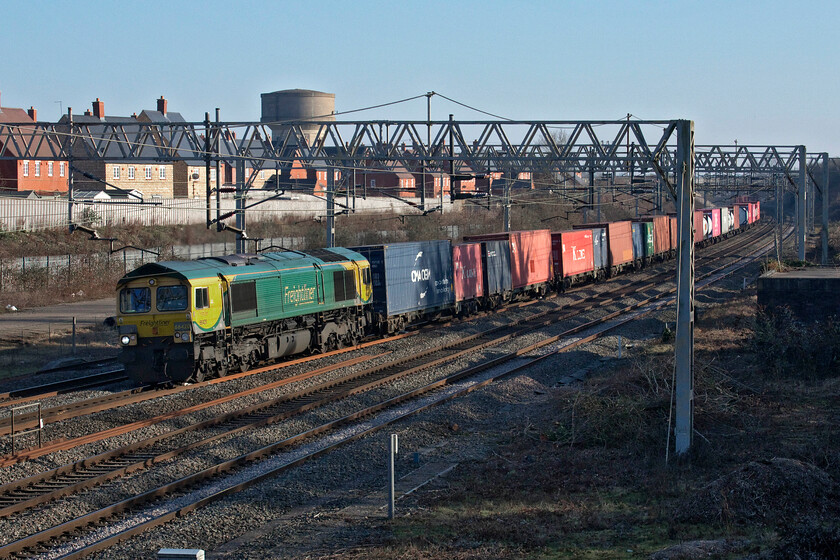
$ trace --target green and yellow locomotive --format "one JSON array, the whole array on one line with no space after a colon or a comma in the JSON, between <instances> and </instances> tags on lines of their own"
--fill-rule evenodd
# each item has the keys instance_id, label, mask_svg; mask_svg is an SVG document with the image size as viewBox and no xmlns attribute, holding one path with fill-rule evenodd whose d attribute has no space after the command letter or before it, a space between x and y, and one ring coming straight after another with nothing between
<instances>
[{"instance_id":1,"label":"green and yellow locomotive","mask_svg":"<svg viewBox=\"0 0 840 560\"><path fill-rule=\"evenodd\" d=\"M117 286L117 323L126 371L135 380L146 383L199 381L209 377L223 376L232 371L244 371L256 363L308 351L326 351L358 343L363 336L369 319L367 308L372 296L370 265L362 255L343 247L308 252L287 251L248 255L239 254L188 261L171 261L146 264L124 276Z\"/></svg>"}]
</instances>

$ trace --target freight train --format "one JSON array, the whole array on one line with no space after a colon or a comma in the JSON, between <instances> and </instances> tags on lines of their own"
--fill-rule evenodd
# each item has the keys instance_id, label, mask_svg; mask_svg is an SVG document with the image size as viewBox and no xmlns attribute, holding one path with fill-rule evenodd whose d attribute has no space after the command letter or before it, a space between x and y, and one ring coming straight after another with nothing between
<instances>
[{"instance_id":1,"label":"freight train","mask_svg":"<svg viewBox=\"0 0 840 560\"><path fill-rule=\"evenodd\" d=\"M597 280L673 257L678 249L675 216L649 216L627 221L580 225L569 231L536 230L469 236L454 246L450 240L411 242L313 250L306 253L288 250L258 254L237 254L186 261L148 263L125 275L117 284L117 323L125 371L139 383L191 383L247 369L256 364L306 352L324 352L358 344L364 337L399 332L410 325L443 317L462 316L517 300L542 297L554 290L562 291L575 284ZM709 244L749 226L760 218L758 202L743 202L730 207L697 210L694 219L696 245Z\"/></svg>"}]
</instances>

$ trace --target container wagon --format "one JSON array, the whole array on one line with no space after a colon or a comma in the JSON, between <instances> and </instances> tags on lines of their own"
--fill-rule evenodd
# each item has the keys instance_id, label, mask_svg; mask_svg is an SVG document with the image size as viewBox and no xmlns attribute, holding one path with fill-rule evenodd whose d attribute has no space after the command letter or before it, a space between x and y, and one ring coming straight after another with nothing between
<instances>
[{"instance_id":1,"label":"container wagon","mask_svg":"<svg viewBox=\"0 0 840 560\"><path fill-rule=\"evenodd\" d=\"M593 245L593 257L594 275L596 280L605 278L609 268L609 246L606 228L600 227L591 228Z\"/></svg>"},{"instance_id":2,"label":"container wagon","mask_svg":"<svg viewBox=\"0 0 840 560\"><path fill-rule=\"evenodd\" d=\"M721 208L712 208L710 209L703 209L703 213L707 218L707 231L705 235L705 239L711 239L713 243L717 241L721 234Z\"/></svg>"},{"instance_id":3,"label":"container wagon","mask_svg":"<svg viewBox=\"0 0 840 560\"><path fill-rule=\"evenodd\" d=\"M454 313L460 316L472 314L478 310L484 298L484 291L481 243L465 243L452 246L453 279L455 308Z\"/></svg>"},{"instance_id":4,"label":"container wagon","mask_svg":"<svg viewBox=\"0 0 840 560\"><path fill-rule=\"evenodd\" d=\"M370 262L373 289L372 322L377 332L384 334L402 331L409 324L423 320L433 319L454 309L454 295L452 273L452 249L450 240L440 240L363 246L352 248Z\"/></svg>"},{"instance_id":5,"label":"container wagon","mask_svg":"<svg viewBox=\"0 0 840 560\"><path fill-rule=\"evenodd\" d=\"M481 252L482 278L484 296L483 307L490 309L497 307L502 303L511 299L513 291L511 272L511 260L510 245L507 240L497 240L480 242Z\"/></svg>"},{"instance_id":6,"label":"container wagon","mask_svg":"<svg viewBox=\"0 0 840 560\"><path fill-rule=\"evenodd\" d=\"M670 257L670 253L673 246L671 242L670 221L670 217L663 215L658 215L654 216L644 216L635 221L637 221L651 224L652 230L652 259L659 260L664 260Z\"/></svg>"},{"instance_id":7,"label":"container wagon","mask_svg":"<svg viewBox=\"0 0 840 560\"><path fill-rule=\"evenodd\" d=\"M565 290L574 284L593 279L595 275L594 270L593 237L592 230L568 230L570 231L553 232L551 236L552 242L552 256L555 288L559 291Z\"/></svg>"},{"instance_id":8,"label":"container wagon","mask_svg":"<svg viewBox=\"0 0 840 560\"><path fill-rule=\"evenodd\" d=\"M705 232L706 228L704 212L701 210L695 210L694 215L694 242L696 246L702 244L705 238Z\"/></svg>"},{"instance_id":9,"label":"container wagon","mask_svg":"<svg viewBox=\"0 0 840 560\"><path fill-rule=\"evenodd\" d=\"M606 275L611 276L620 272L625 269L632 268L634 259L633 252L632 225L630 221L619 221L617 222L595 223L575 225L573 229L590 229L601 228L605 229L608 243L609 264L606 270Z\"/></svg>"},{"instance_id":10,"label":"container wagon","mask_svg":"<svg viewBox=\"0 0 840 560\"><path fill-rule=\"evenodd\" d=\"M647 231L644 223L636 222L632 222L631 226L632 230L634 265L635 269L639 269L647 262L645 257L646 253L647 235L646 236Z\"/></svg>"},{"instance_id":11,"label":"container wagon","mask_svg":"<svg viewBox=\"0 0 840 560\"><path fill-rule=\"evenodd\" d=\"M527 230L525 231L495 233L479 235L465 236L464 242L483 241L508 241L510 251L510 267L513 297L524 295L543 296L549 291L552 278L551 243L551 235L550 230Z\"/></svg>"}]
</instances>

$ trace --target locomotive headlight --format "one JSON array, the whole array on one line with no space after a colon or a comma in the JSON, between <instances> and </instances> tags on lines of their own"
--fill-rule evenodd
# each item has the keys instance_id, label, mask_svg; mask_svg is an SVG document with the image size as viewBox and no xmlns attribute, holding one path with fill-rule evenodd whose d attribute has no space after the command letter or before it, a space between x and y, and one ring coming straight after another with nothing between
<instances>
[{"instance_id":1,"label":"locomotive headlight","mask_svg":"<svg viewBox=\"0 0 840 560\"><path fill-rule=\"evenodd\" d=\"M131 339L128 335L124 335L121 337L121 341L122 345L129 345L131 341Z\"/></svg>"}]
</instances>

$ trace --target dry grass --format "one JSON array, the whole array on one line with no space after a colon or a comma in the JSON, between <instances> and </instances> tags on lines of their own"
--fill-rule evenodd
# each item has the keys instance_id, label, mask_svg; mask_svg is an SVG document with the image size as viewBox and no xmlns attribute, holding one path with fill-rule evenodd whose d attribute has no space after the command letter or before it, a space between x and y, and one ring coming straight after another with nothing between
<instances>
[{"instance_id":1,"label":"dry grass","mask_svg":"<svg viewBox=\"0 0 840 560\"><path fill-rule=\"evenodd\" d=\"M52 361L72 357L72 335L67 332L60 332L34 338L30 333L24 339L8 338L0 341L0 379L21 376L29 376ZM116 354L118 350L117 339L114 329L101 326L77 328L76 345L76 357L100 358Z\"/></svg>"},{"instance_id":2,"label":"dry grass","mask_svg":"<svg viewBox=\"0 0 840 560\"><path fill-rule=\"evenodd\" d=\"M548 403L496 436L500 446L487 460L459 466L443 483L423 493L413 514L379 527L378 538L367 546L343 551L327 558L615 558L644 557L676 543L697 540L699 544L661 554L661 558L679 558L686 550L698 547L722 551L717 558L782 558L794 548L798 551L815 550L838 535L823 527L839 526L837 482L840 478L840 438L835 427L840 423L840 379L834 377L806 382L794 377L767 377L751 352L755 299L743 295L732 302L707 308L696 331L696 427L698 431L691 458L665 464L665 437L669 413L673 367L673 346L656 341L637 350L627 365L608 371L600 371L580 387L556 389ZM724 502L714 499L715 490L735 489ZM802 528L793 535L786 528L798 524ZM774 515L756 515L757 508Z\"/></svg>"}]
</instances>

